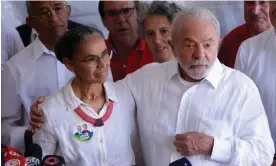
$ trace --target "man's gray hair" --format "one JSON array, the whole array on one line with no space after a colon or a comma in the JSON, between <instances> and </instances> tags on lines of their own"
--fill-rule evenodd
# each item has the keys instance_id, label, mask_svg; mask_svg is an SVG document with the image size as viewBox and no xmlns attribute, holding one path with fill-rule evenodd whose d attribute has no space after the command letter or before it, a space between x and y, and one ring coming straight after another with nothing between
<instances>
[{"instance_id":1,"label":"man's gray hair","mask_svg":"<svg viewBox=\"0 0 276 166\"><path fill-rule=\"evenodd\" d=\"M154 1L149 5L145 4L139 14L137 18L138 23L140 30L138 31L143 32L143 25L144 21L148 16L155 15L159 15L166 16L169 22L172 23L173 20L176 13L182 9L174 3L172 3L165 1Z\"/></svg>"},{"instance_id":2,"label":"man's gray hair","mask_svg":"<svg viewBox=\"0 0 276 166\"><path fill-rule=\"evenodd\" d=\"M172 38L173 40L181 33L182 27L181 25L185 24L185 20L183 23L183 18L188 19L196 20L207 19L211 20L213 23L217 32L218 36L220 36L220 26L219 22L213 13L207 9L194 7L192 8L186 8L177 13L177 14L174 19L172 25Z\"/></svg>"},{"instance_id":3,"label":"man's gray hair","mask_svg":"<svg viewBox=\"0 0 276 166\"><path fill-rule=\"evenodd\" d=\"M27 12L30 17L31 14L31 3L34 1L28 0L26 2L26 4ZM67 3L65 0L65 5L67 5Z\"/></svg>"},{"instance_id":4,"label":"man's gray hair","mask_svg":"<svg viewBox=\"0 0 276 166\"><path fill-rule=\"evenodd\" d=\"M26 6L28 15L30 16L31 14L31 1L26 1Z\"/></svg>"}]
</instances>

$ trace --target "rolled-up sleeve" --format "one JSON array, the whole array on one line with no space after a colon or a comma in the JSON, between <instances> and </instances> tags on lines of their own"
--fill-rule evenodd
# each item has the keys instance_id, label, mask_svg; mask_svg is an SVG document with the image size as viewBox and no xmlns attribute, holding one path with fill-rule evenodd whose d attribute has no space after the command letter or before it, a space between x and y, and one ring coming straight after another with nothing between
<instances>
[{"instance_id":1,"label":"rolled-up sleeve","mask_svg":"<svg viewBox=\"0 0 276 166\"><path fill-rule=\"evenodd\" d=\"M16 73L12 72L11 67L6 64L4 67L5 71L2 71L2 84L1 86L2 90L1 94L2 96L1 103L2 101L1 111L2 109L1 117L1 121L2 129L1 133L2 143L7 145L16 147L17 148L22 150L25 149L24 144L24 135L25 131L28 127L24 125L24 110L22 106L22 102L17 90L18 90L15 74Z\"/></svg>"},{"instance_id":2,"label":"rolled-up sleeve","mask_svg":"<svg viewBox=\"0 0 276 166\"><path fill-rule=\"evenodd\" d=\"M41 146L43 153L43 157L46 155L54 155L56 151L57 143L58 142L54 135L54 133L51 121L47 116L45 109L42 108L43 112L44 112L44 116L45 122L41 127L41 128L37 130L33 137L33 142Z\"/></svg>"},{"instance_id":3,"label":"rolled-up sleeve","mask_svg":"<svg viewBox=\"0 0 276 166\"><path fill-rule=\"evenodd\" d=\"M269 166L272 164L274 153L275 153L274 144L271 136L267 118L264 109L257 87L254 86L248 90L245 100L241 106L240 115L238 119L235 124L235 136L228 138L223 140L215 138L214 143L211 159L219 162L224 163L231 165L238 165L249 166L256 165Z\"/></svg>"}]
</instances>

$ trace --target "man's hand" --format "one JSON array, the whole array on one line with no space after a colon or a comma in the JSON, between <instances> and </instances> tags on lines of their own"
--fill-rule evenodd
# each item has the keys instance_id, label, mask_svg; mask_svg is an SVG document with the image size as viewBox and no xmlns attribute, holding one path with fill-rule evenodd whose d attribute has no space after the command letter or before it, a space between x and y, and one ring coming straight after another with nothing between
<instances>
[{"instance_id":1,"label":"man's hand","mask_svg":"<svg viewBox=\"0 0 276 166\"><path fill-rule=\"evenodd\" d=\"M274 160L272 164L272 166L276 166L276 160Z\"/></svg>"},{"instance_id":2,"label":"man's hand","mask_svg":"<svg viewBox=\"0 0 276 166\"><path fill-rule=\"evenodd\" d=\"M43 113L41 109L40 104L44 102L45 98L43 97L39 97L32 105L30 109L31 109L30 116L30 125L29 130L31 130L34 134L36 128L40 128L42 123L44 123Z\"/></svg>"},{"instance_id":3,"label":"man's hand","mask_svg":"<svg viewBox=\"0 0 276 166\"><path fill-rule=\"evenodd\" d=\"M190 133L180 134L176 135L174 143L177 149L177 151L185 156L192 156L204 154L205 155L211 155L212 153L213 146L214 142L214 138L210 136L197 132L188 132Z\"/></svg>"}]
</instances>

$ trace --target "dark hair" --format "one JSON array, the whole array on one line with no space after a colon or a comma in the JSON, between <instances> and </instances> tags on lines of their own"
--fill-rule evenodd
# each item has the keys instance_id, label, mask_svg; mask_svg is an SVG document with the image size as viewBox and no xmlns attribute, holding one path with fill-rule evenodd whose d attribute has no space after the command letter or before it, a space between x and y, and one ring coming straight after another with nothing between
<instances>
[{"instance_id":1,"label":"dark hair","mask_svg":"<svg viewBox=\"0 0 276 166\"><path fill-rule=\"evenodd\" d=\"M68 58L68 59L72 60L73 55L75 54L78 49L80 42L84 40L89 36L98 35L102 37L103 37L102 33L98 30L94 28L86 26L79 26L77 27L72 29L66 32L63 36L59 38L55 44L54 49L54 51L58 60L62 63L64 58Z\"/></svg>"},{"instance_id":2,"label":"dark hair","mask_svg":"<svg viewBox=\"0 0 276 166\"><path fill-rule=\"evenodd\" d=\"M104 2L108 2L109 1L99 0L98 7L98 11L101 17L104 18L105 15L104 10ZM139 12L139 1L134 1L136 11Z\"/></svg>"},{"instance_id":3,"label":"dark hair","mask_svg":"<svg viewBox=\"0 0 276 166\"><path fill-rule=\"evenodd\" d=\"M31 14L31 1L26 1L26 6L27 12L30 17Z\"/></svg>"}]
</instances>

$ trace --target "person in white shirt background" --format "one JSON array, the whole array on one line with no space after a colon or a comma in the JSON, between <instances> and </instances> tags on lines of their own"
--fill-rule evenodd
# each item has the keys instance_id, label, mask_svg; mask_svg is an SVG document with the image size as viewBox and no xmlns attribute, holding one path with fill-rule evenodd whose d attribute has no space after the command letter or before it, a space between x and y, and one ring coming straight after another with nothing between
<instances>
[{"instance_id":1,"label":"person in white shirt background","mask_svg":"<svg viewBox=\"0 0 276 166\"><path fill-rule=\"evenodd\" d=\"M1 136L2 140L2 143L8 145L13 146L20 149L24 149L24 133L27 128L30 106L36 99L39 96L47 95L52 92L62 87L72 78L73 74L66 69L64 65L58 62L53 51L53 46L56 39L67 31L67 21L70 15L70 6L67 6L64 1L54 1L50 2L44 1L27 1L28 13L29 15L26 19L28 24L39 32L39 37L27 47L11 58L6 64L2 73L2 97L2 110L1 118L2 130Z\"/></svg>"},{"instance_id":2,"label":"person in white shirt background","mask_svg":"<svg viewBox=\"0 0 276 166\"><path fill-rule=\"evenodd\" d=\"M10 58L25 48L20 37L18 33L15 29L9 27L9 23L8 23L3 24L2 22L1 26L2 30L1 35L1 71L3 71L4 65Z\"/></svg>"},{"instance_id":3,"label":"person in white shirt background","mask_svg":"<svg viewBox=\"0 0 276 166\"><path fill-rule=\"evenodd\" d=\"M128 166L135 165L135 158L132 146L137 138L136 134L135 104L133 98L129 98L130 92L122 89L113 87L112 82L107 83L109 65L111 57L105 44L104 38L95 30L84 27L78 27L70 30L63 35L57 42L55 49L56 56L60 62L64 63L66 67L76 75L70 82L61 89L47 97L41 106L44 113L46 122L43 125L41 129L37 131L33 137L34 142L41 146L44 155L53 155L59 149L68 166L84 165L113 165Z\"/></svg>"},{"instance_id":4,"label":"person in white shirt background","mask_svg":"<svg viewBox=\"0 0 276 166\"><path fill-rule=\"evenodd\" d=\"M276 144L276 71L276 30L275 32L276 24L276 2L269 1L270 9L270 17L272 24L274 28L269 30L243 42L240 47L237 56L235 64L235 69L239 70L247 75L254 81L258 88L260 92L261 97L266 113L268 117L269 125L272 137L274 141L274 144ZM274 157L274 166L276 166L276 154Z\"/></svg>"},{"instance_id":5,"label":"person in white shirt background","mask_svg":"<svg viewBox=\"0 0 276 166\"><path fill-rule=\"evenodd\" d=\"M140 28L148 46L154 57L156 62L161 63L176 59L175 58L175 57L170 46L168 42L169 41L171 40L171 24L174 17L177 12L180 11L180 7L178 7L175 3L171 3L166 1L154 1L145 10L138 15L138 19L137 19L140 26Z\"/></svg>"},{"instance_id":6,"label":"person in white shirt background","mask_svg":"<svg viewBox=\"0 0 276 166\"><path fill-rule=\"evenodd\" d=\"M252 80L240 72L229 68L221 64L217 58L218 47L220 42L220 32L219 24L215 16L209 11L205 9L193 8L191 9L186 9L178 13L172 24L172 48L178 60L154 65L148 65L137 71L129 75L121 81L116 82L115 86L121 85L130 90L136 104L137 110L137 119L144 158L146 166L167 166L171 163L180 162L182 165L187 164L187 159L193 165L201 166L240 165L246 166L259 165L269 166L272 162L275 151L269 128L267 119L258 90ZM37 101L32 105L31 122L32 127L39 127L43 121L43 116Z\"/></svg>"}]
</instances>

